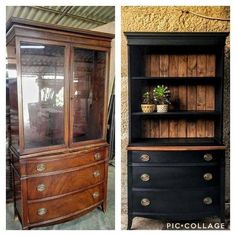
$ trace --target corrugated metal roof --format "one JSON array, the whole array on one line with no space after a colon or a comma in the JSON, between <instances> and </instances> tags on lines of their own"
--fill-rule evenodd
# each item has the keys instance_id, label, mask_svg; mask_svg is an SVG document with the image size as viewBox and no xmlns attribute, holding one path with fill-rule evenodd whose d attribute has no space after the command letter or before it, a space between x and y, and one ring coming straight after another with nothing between
<instances>
[{"instance_id":1,"label":"corrugated metal roof","mask_svg":"<svg viewBox=\"0 0 236 236\"><path fill-rule=\"evenodd\" d=\"M92 29L99 26L103 25L115 20L115 6L6 6L6 20L8 21L10 17L14 17L26 19L39 22L70 27L86 29Z\"/></svg>"}]
</instances>

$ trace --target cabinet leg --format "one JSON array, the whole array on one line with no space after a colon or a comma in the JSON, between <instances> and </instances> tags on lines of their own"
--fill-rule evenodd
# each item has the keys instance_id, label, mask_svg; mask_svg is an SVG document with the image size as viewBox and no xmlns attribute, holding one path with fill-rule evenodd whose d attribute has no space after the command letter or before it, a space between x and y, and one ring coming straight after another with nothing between
<instances>
[{"instance_id":1,"label":"cabinet leg","mask_svg":"<svg viewBox=\"0 0 236 236\"><path fill-rule=\"evenodd\" d=\"M128 217L128 221L127 230L131 230L132 226L132 222L133 218L129 216Z\"/></svg>"},{"instance_id":2,"label":"cabinet leg","mask_svg":"<svg viewBox=\"0 0 236 236\"><path fill-rule=\"evenodd\" d=\"M104 201L101 206L102 211L105 213L106 213L107 209L107 205L106 201Z\"/></svg>"},{"instance_id":3,"label":"cabinet leg","mask_svg":"<svg viewBox=\"0 0 236 236\"><path fill-rule=\"evenodd\" d=\"M22 227L23 230L27 230L31 229L27 226Z\"/></svg>"}]
</instances>

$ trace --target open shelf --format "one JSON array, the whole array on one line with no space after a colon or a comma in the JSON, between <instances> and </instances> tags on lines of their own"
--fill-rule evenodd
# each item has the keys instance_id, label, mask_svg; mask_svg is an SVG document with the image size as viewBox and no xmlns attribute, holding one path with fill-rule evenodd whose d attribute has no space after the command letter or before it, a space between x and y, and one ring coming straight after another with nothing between
<instances>
[{"instance_id":1,"label":"open shelf","mask_svg":"<svg viewBox=\"0 0 236 236\"><path fill-rule=\"evenodd\" d=\"M214 138L136 138L138 139L133 139L129 145L130 146L136 147L137 146L173 146L171 145L180 146L184 145L187 146L198 146L202 145L211 146L218 146L223 144L221 143Z\"/></svg>"},{"instance_id":2,"label":"open shelf","mask_svg":"<svg viewBox=\"0 0 236 236\"><path fill-rule=\"evenodd\" d=\"M138 112L131 112L132 116L150 117L155 118L153 117L160 118L196 118L200 118L204 117L209 118L215 118L220 116L220 112L216 111L169 111L167 112L162 113L154 112L150 113Z\"/></svg>"},{"instance_id":3,"label":"open shelf","mask_svg":"<svg viewBox=\"0 0 236 236\"><path fill-rule=\"evenodd\" d=\"M131 77L131 80L134 81L143 81L147 82L148 81L158 83L163 83L180 84L215 84L220 82L222 78L218 77Z\"/></svg>"}]
</instances>

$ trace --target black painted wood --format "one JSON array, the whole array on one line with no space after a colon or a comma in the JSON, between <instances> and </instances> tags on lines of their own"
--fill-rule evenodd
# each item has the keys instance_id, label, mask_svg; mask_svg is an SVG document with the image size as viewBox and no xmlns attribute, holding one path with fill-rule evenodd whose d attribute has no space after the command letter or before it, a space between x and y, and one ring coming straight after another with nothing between
<instances>
[{"instance_id":1,"label":"black painted wood","mask_svg":"<svg viewBox=\"0 0 236 236\"><path fill-rule=\"evenodd\" d=\"M125 32L128 44L128 53L129 125L129 147L170 146L219 146L223 145L222 135L223 131L223 103L224 51L225 39L228 34L227 32L217 33L164 33L142 32ZM224 222L225 214L224 198L225 194L225 154L224 150L216 150L206 151L202 150L194 151L140 151L128 151L128 229L131 229L133 218L137 216L159 219L170 220L199 220L205 217L218 216ZM155 85L158 83L169 85L213 85L215 88L215 111L170 111L164 114L151 113L145 114L140 111L141 96L144 88ZM182 77L180 80L179 77L145 77L145 54L170 54L174 55L205 54L216 54L216 77ZM214 120L215 126L215 134L214 138L143 138L142 133L142 119L183 119L187 120L194 119L210 119ZM203 175L208 172L213 174L213 179L210 181L204 180ZM142 206L141 201L143 198L147 198L151 201L149 206ZM205 197L212 197L212 204L207 205L202 202ZM146 174L150 175L150 181L142 181L140 178L142 174ZM212 154L213 158L211 161L207 161L202 157L207 153ZM144 162L139 158L144 154L149 155L149 161Z\"/></svg>"},{"instance_id":2,"label":"black painted wood","mask_svg":"<svg viewBox=\"0 0 236 236\"><path fill-rule=\"evenodd\" d=\"M220 210L220 193L219 188L215 187L210 187L208 188L193 188L188 190L184 189L174 189L170 190L154 189L133 189L133 211L136 213L142 212L147 213L172 214L177 214L182 215L190 213L199 213L199 212L203 213L214 212L218 215ZM212 197L212 204L208 205L204 204L202 200L206 197ZM142 206L141 201L144 197L150 200L150 206Z\"/></svg>"},{"instance_id":3,"label":"black painted wood","mask_svg":"<svg viewBox=\"0 0 236 236\"><path fill-rule=\"evenodd\" d=\"M216 151L212 150L214 151L157 151L159 152L151 151L131 151L129 152L129 156L128 163L151 163L149 164L158 163L166 163L170 165L172 163L205 163L203 164L212 163L219 163L221 158L225 157L224 156L224 151ZM143 162L141 158L142 155L148 155L150 159L149 160L148 162ZM211 154L212 156L212 160L208 161L205 160L204 157L205 154Z\"/></svg>"},{"instance_id":4,"label":"black painted wood","mask_svg":"<svg viewBox=\"0 0 236 236\"><path fill-rule=\"evenodd\" d=\"M165 189L188 188L201 187L206 188L210 186L219 186L220 182L219 179L219 170L220 172L219 166L177 166L179 167L173 166L163 166L147 167L140 166L142 167L133 167L133 188L150 188ZM212 174L212 180L205 180L203 176L207 173ZM142 179L144 174L149 176L149 180L145 181Z\"/></svg>"}]
</instances>

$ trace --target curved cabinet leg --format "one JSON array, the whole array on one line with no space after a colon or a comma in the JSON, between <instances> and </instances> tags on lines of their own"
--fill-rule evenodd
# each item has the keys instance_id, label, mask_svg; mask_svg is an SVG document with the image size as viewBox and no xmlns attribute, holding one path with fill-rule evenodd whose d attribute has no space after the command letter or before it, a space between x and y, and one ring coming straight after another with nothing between
<instances>
[{"instance_id":1,"label":"curved cabinet leg","mask_svg":"<svg viewBox=\"0 0 236 236\"><path fill-rule=\"evenodd\" d=\"M107 209L107 202L105 201L101 204L101 208L104 213L106 213Z\"/></svg>"}]
</instances>

